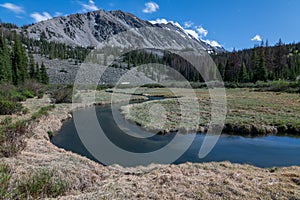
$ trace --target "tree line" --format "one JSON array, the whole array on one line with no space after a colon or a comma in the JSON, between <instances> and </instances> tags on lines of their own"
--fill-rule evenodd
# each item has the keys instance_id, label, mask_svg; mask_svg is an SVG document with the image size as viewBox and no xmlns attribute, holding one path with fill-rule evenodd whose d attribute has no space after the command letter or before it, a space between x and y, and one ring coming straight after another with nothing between
<instances>
[{"instance_id":1,"label":"tree line","mask_svg":"<svg viewBox=\"0 0 300 200\"><path fill-rule=\"evenodd\" d=\"M40 66L36 61L35 63L33 56L30 52L26 51L26 49L22 43L18 34L14 32L12 37L8 38L4 36L2 29L0 29L0 83L12 84L18 86L16 85L21 85L28 79L34 79L38 82L45 84L49 84L49 79L45 65L43 62Z\"/></svg>"},{"instance_id":2,"label":"tree line","mask_svg":"<svg viewBox=\"0 0 300 200\"><path fill-rule=\"evenodd\" d=\"M218 55L214 55L213 58L218 67L222 77L225 82L242 82L240 83L263 81L272 80L287 80L294 81L300 74L300 43L294 44L290 44L286 45L280 40L275 46L269 46L268 42L262 42L261 45L255 47L251 49L245 49L245 50L229 52Z\"/></svg>"}]
</instances>

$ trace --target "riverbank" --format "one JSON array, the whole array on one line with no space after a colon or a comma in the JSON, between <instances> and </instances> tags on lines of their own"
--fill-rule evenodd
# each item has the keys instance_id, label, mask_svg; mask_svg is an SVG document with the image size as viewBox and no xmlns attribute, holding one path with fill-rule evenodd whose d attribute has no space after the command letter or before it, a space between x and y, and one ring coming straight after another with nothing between
<instances>
[{"instance_id":1,"label":"riverbank","mask_svg":"<svg viewBox=\"0 0 300 200\"><path fill-rule=\"evenodd\" d=\"M230 134L248 136L283 135L289 135L300 136L300 107L299 94L267 92L258 92L252 89L226 89L227 101L227 115L223 129L223 133ZM173 93L169 90L160 88L142 91L142 93L171 97L181 93L181 100L175 99L167 99L158 101L154 101L130 105L122 107L122 112L127 120L129 120L139 125L148 130L160 132L162 134L184 130L184 132L191 132L206 133L209 127L211 115L211 102L208 90L202 89L191 90L189 89L172 89ZM193 95L197 96L199 104L199 109L192 109L188 110L189 116L185 116L184 123L180 123L182 119L181 116L180 104L185 105L189 108L189 105L195 103L194 99L189 99ZM160 112L165 116L151 116L149 110L160 105ZM193 116L200 116L199 127L195 130L194 125L187 123L193 120ZM165 119L163 125L160 119Z\"/></svg>"},{"instance_id":2,"label":"riverbank","mask_svg":"<svg viewBox=\"0 0 300 200\"><path fill-rule=\"evenodd\" d=\"M8 158L0 158L0 162L8 165L11 170L11 178L8 190L12 190L16 185L18 180L24 180L36 171L43 169L53 172L53 177L64 180L68 183L68 189L60 199L135 199L137 198L146 199L152 198L157 199L222 199L226 198L231 199L270 199L274 198L289 199L300 199L300 167L295 167L267 169L262 169L247 165L232 164L227 162L195 164L188 163L180 165L152 165L147 167L125 168L118 166L105 167L88 159L56 147L50 142L48 132L51 131L58 131L62 125L63 121L70 117L69 113L75 108L69 104L60 104L50 111L48 116L42 117L30 126L31 136L26 139L26 146L17 156ZM28 107L35 106L35 107L49 105L50 100L46 98L41 100L39 104L33 99L23 104ZM107 96L102 96L104 104L109 102L105 100Z\"/></svg>"}]
</instances>

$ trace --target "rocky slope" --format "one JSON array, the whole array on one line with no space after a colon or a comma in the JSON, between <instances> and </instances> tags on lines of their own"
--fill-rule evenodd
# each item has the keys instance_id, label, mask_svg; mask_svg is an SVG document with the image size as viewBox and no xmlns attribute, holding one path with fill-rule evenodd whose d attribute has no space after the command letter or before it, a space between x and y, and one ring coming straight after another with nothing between
<instances>
[{"instance_id":1,"label":"rocky slope","mask_svg":"<svg viewBox=\"0 0 300 200\"><path fill-rule=\"evenodd\" d=\"M111 46L116 46L129 47L133 45L136 47L153 47L158 48L181 49L191 48L196 49L203 49L207 51L223 52L224 48L214 47L203 41L197 39L187 33L181 28L172 23L164 24L153 24L147 21L142 20L131 14L120 11L111 11L107 12L102 10L98 11L90 12L83 14L75 14L64 17L58 17L29 26L23 28L22 30L24 34L31 38L39 40L41 38L56 42L63 43L74 46L82 46L86 47L91 46L97 46L113 37L115 38L109 42Z\"/></svg>"}]
</instances>

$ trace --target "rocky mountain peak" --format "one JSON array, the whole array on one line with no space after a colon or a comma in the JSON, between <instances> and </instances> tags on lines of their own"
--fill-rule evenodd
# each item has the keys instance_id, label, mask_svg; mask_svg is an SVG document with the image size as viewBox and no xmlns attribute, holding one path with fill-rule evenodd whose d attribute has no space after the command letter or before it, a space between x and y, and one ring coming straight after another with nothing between
<instances>
[{"instance_id":1,"label":"rocky mountain peak","mask_svg":"<svg viewBox=\"0 0 300 200\"><path fill-rule=\"evenodd\" d=\"M127 47L138 40L142 43L141 46L146 45L152 47L159 47L175 49L182 49L189 48L204 49L209 51L214 50L218 52L223 49L218 49L185 33L181 28L171 23L165 24L153 24L147 21L140 19L134 15L120 10L112 11L97 10L95 11L82 14L74 14L67 16L54 18L49 20L43 21L27 27L22 32L29 37L38 40L42 38L55 42L64 43L73 46L82 46L86 47L91 46L97 46L110 38L123 32L130 31L130 38L119 39L112 45Z\"/></svg>"}]
</instances>

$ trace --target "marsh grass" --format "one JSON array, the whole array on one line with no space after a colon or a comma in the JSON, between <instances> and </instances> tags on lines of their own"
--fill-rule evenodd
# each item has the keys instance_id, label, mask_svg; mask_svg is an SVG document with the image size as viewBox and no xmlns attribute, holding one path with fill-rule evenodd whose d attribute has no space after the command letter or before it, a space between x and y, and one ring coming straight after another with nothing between
<instances>
[{"instance_id":1,"label":"marsh grass","mask_svg":"<svg viewBox=\"0 0 300 200\"><path fill-rule=\"evenodd\" d=\"M259 92L254 89L242 89L238 88L234 89L226 89L227 101L227 115L225 123L240 128L244 127L245 130L254 127L256 132L259 134L264 134L266 125L267 126L277 127L280 132L284 132L288 130L300 129L300 105L299 94L295 93L263 92ZM189 126L188 119L184 126L185 127L178 127L179 121L181 120L179 107L176 103L176 99L168 99L157 102L153 101L134 105L127 108L123 108L123 113L126 118L143 126L151 129L156 127L155 120L151 119L151 115L149 114L149 110L154 104L159 103L163 105L168 112L168 116L165 125L165 129L169 130L181 128L185 128ZM200 109L198 111L192 109L188 111L192 117L192 115L199 115L200 117L199 126L204 126L210 122L210 118L211 102L209 93L207 89L195 89L197 90L173 88L171 90L166 88L155 88L151 89L143 89L142 93L146 93L152 95L158 95L170 97L175 97L178 93L183 97L188 99L192 94L196 94L199 104ZM173 94L169 92L173 90ZM187 105L189 104L187 100Z\"/></svg>"},{"instance_id":2,"label":"marsh grass","mask_svg":"<svg viewBox=\"0 0 300 200\"><path fill-rule=\"evenodd\" d=\"M54 198L65 194L69 189L69 182L65 181L59 176L52 171L47 169L41 169L34 172L29 175L24 175L20 176L17 180L12 181L12 174L13 174L12 170L9 165L2 163L4 164L0 164L0 199L33 199L50 198Z\"/></svg>"},{"instance_id":3,"label":"marsh grass","mask_svg":"<svg viewBox=\"0 0 300 200\"><path fill-rule=\"evenodd\" d=\"M9 157L16 156L26 145L25 139L29 136L30 130L28 130L28 128L29 124L38 119L44 116L49 114L49 111L53 110L55 107L54 105L49 105L51 106L46 106L39 109L37 112L33 113L30 119L22 119L15 121L14 122L11 116L6 117L2 120L0 124L0 157Z\"/></svg>"},{"instance_id":4,"label":"marsh grass","mask_svg":"<svg viewBox=\"0 0 300 200\"><path fill-rule=\"evenodd\" d=\"M69 185L69 183L61 178L56 176L52 171L46 169L42 169L37 171L31 175L23 178L22 180L18 180L17 183L16 189L16 193L13 198L30 199L53 198L54 198L64 194L68 191Z\"/></svg>"}]
</instances>

